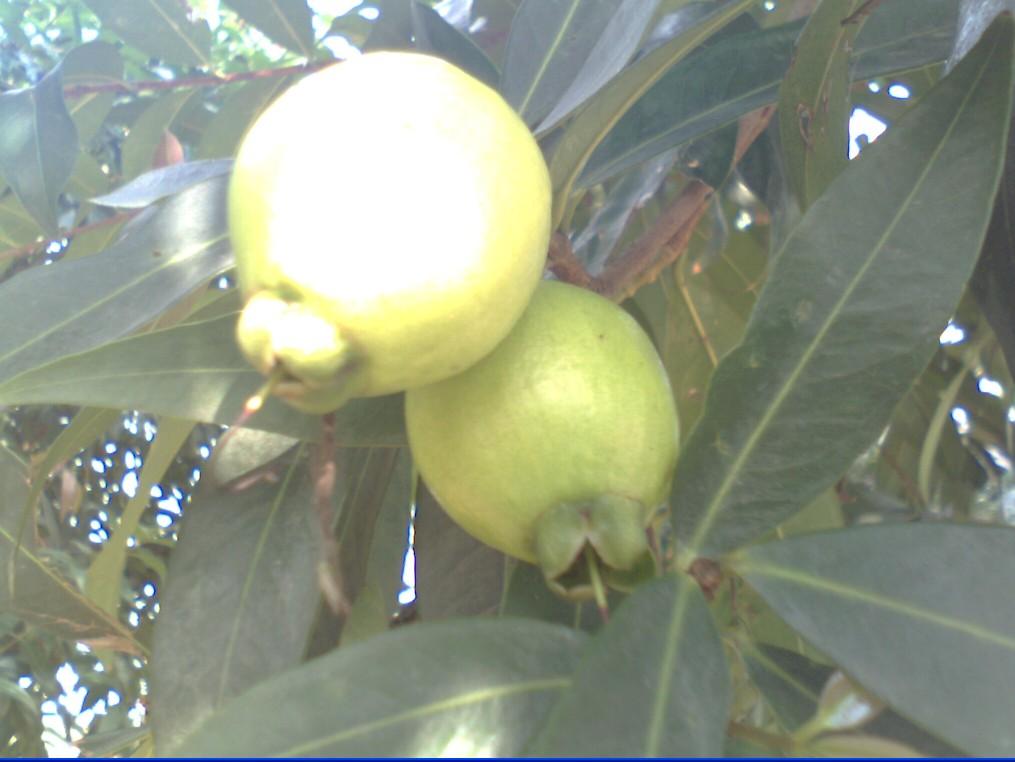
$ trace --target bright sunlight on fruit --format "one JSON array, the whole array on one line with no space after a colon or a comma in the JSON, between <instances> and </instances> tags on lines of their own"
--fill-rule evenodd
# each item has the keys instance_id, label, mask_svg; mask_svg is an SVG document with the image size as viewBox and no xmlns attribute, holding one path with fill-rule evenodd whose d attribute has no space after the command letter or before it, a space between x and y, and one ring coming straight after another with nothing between
<instances>
[{"instance_id":1,"label":"bright sunlight on fruit","mask_svg":"<svg viewBox=\"0 0 1015 762\"><path fill-rule=\"evenodd\" d=\"M333 411L351 397L382 395L434 382L464 370L491 351L519 318L542 274L550 231L551 182L540 149L526 126L496 92L443 60L415 53L380 52L344 62L305 77L268 108L246 135L237 157L230 188L229 218L240 286L247 304L238 326L240 349L260 371L279 380L274 392L307 413Z\"/></svg>"}]
</instances>

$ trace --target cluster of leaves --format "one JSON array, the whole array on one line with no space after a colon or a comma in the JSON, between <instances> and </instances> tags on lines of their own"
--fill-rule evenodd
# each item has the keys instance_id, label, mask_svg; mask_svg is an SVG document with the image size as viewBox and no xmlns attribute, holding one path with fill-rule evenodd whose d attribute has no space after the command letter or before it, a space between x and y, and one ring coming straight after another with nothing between
<instances>
[{"instance_id":1,"label":"cluster of leaves","mask_svg":"<svg viewBox=\"0 0 1015 762\"><path fill-rule=\"evenodd\" d=\"M135 729L123 710L88 738L91 750L213 755L624 754L658 755L936 753L1011 754L1015 633L1010 587L1015 534L1000 523L1008 481L1010 391L983 395L982 383L1009 379L1015 353L1009 284L1015 283L1005 151L1010 127L1015 24L989 1L759 3L754 0L444 1L375 0L329 18L302 1L73 0L7 4L3 74L12 89L0 95L0 245L11 266L0 288L8 329L0 340L0 405L15 406L9 441L33 457L31 470L10 451L0 452L0 560L3 564L3 734L9 752L39 752L38 699L58 693L45 667L71 660L91 686L113 673L125 708L143 695L151 720ZM177 529L152 528L149 492L156 483L194 485L192 449L235 420L263 380L242 359L232 339L239 300L227 283L232 262L223 203L231 157L247 125L293 80L350 48L414 47L446 58L499 89L541 139L555 188L552 272L622 301L651 331L673 384L685 438L673 483L667 574L614 602L610 623L552 597L534 568L509 561L457 530L413 477L398 396L352 401L327 426L271 400L215 451ZM131 499L119 501L100 552L80 541L81 514L46 476L118 427L124 409L144 411L158 426ZM844 155L852 105L880 114L892 127L852 163ZM347 608L337 614L323 602L320 564L334 542ZM395 618L411 510L417 604ZM323 452L339 466L321 530L316 466ZM154 579L159 616L130 619L134 584ZM913 97L902 103L875 92L904 79ZM938 338L951 318L965 340L943 347ZM26 668L39 677L34 694L14 682ZM36 415L43 434L25 435Z\"/></svg>"}]
</instances>

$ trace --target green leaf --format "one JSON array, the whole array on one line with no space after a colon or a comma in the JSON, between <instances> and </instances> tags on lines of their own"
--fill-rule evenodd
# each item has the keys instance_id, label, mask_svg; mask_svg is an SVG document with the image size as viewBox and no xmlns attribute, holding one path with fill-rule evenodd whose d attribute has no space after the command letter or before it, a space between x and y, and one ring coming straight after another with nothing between
<instances>
[{"instance_id":1,"label":"green leaf","mask_svg":"<svg viewBox=\"0 0 1015 762\"><path fill-rule=\"evenodd\" d=\"M550 170L554 191L554 229L561 221L573 187L595 148L635 102L674 65L686 56L705 40L753 4L752 0L729 0L695 26L649 53L627 68L596 94L586 107L571 123L561 137L550 160Z\"/></svg>"},{"instance_id":2,"label":"green leaf","mask_svg":"<svg viewBox=\"0 0 1015 762\"><path fill-rule=\"evenodd\" d=\"M834 670L789 650L754 643L746 640L738 644L738 650L752 680L761 692L782 727L789 731L795 730L809 720L816 711L823 687Z\"/></svg>"},{"instance_id":3,"label":"green leaf","mask_svg":"<svg viewBox=\"0 0 1015 762\"><path fill-rule=\"evenodd\" d=\"M151 661L153 732L160 755L173 751L188 733L232 697L273 675L300 663L317 604L318 523L313 508L313 487L303 451L279 464L272 478L235 492L200 488L186 509L165 586L160 595L161 610L156 623Z\"/></svg>"},{"instance_id":4,"label":"green leaf","mask_svg":"<svg viewBox=\"0 0 1015 762\"><path fill-rule=\"evenodd\" d=\"M183 756L249 755L286 757L293 756L517 756L569 679L582 638L580 633L540 622L472 619L443 623L424 623L397 629L348 648L342 648L261 684L221 710L175 752Z\"/></svg>"},{"instance_id":5,"label":"green leaf","mask_svg":"<svg viewBox=\"0 0 1015 762\"><path fill-rule=\"evenodd\" d=\"M105 192L111 184L111 178L102 171L96 159L88 153L83 151L78 153L74 169L65 188L67 192L83 203L77 211L77 218L81 220L90 209L86 200Z\"/></svg>"},{"instance_id":6,"label":"green leaf","mask_svg":"<svg viewBox=\"0 0 1015 762\"><path fill-rule=\"evenodd\" d=\"M792 231L776 258L741 345L723 360L712 379L704 414L678 460L670 502L688 556L721 554L765 532L829 487L881 431L895 406L930 359L974 265L996 187L1011 104L1013 24L1009 18L995 26L983 45L842 173Z\"/></svg>"},{"instance_id":7,"label":"green leaf","mask_svg":"<svg viewBox=\"0 0 1015 762\"><path fill-rule=\"evenodd\" d=\"M169 129L173 121L192 97L196 97L194 91L184 90L164 94L150 103L131 126L130 130L122 145L121 163L123 177L130 180L152 169L156 151L163 138L164 132Z\"/></svg>"},{"instance_id":8,"label":"green leaf","mask_svg":"<svg viewBox=\"0 0 1015 762\"><path fill-rule=\"evenodd\" d=\"M794 45L803 23L792 23L723 37L671 69L632 106L596 149L579 181L581 188L594 185L619 172L730 123L750 111L775 101L781 81L792 60ZM856 40L851 79L860 80L942 60L948 56L955 30L955 8L953 0L924 0L917 15L908 3L884 3L876 9Z\"/></svg>"},{"instance_id":9,"label":"green leaf","mask_svg":"<svg viewBox=\"0 0 1015 762\"><path fill-rule=\"evenodd\" d=\"M214 63L209 56L211 33L205 21L192 21L187 14L187 6L174 0L84 0L85 4L99 17L103 27L128 43L147 53L174 64L185 64L213 67Z\"/></svg>"},{"instance_id":10,"label":"green leaf","mask_svg":"<svg viewBox=\"0 0 1015 762\"><path fill-rule=\"evenodd\" d=\"M507 100L528 124L536 124L546 117L575 80L590 57L591 52L620 5L621 0L608 0L590 3L579 0L524 0L511 22L500 89Z\"/></svg>"},{"instance_id":11,"label":"green leaf","mask_svg":"<svg viewBox=\"0 0 1015 762\"><path fill-rule=\"evenodd\" d=\"M732 691L728 667L715 624L700 589L688 576L672 574L639 587L615 612L606 626L584 647L571 684L550 713L545 726L528 752L542 756L617 756L666 757L717 756L722 752Z\"/></svg>"},{"instance_id":12,"label":"green leaf","mask_svg":"<svg viewBox=\"0 0 1015 762\"><path fill-rule=\"evenodd\" d=\"M449 518L428 490L420 489L417 494L417 508L414 526L414 544L416 595L416 605L421 618L428 621L452 617L495 613L500 605L505 584L505 556L475 539Z\"/></svg>"},{"instance_id":13,"label":"green leaf","mask_svg":"<svg viewBox=\"0 0 1015 762\"><path fill-rule=\"evenodd\" d=\"M780 137L788 180L802 211L806 210L847 164L849 104L849 60L853 42L867 17L864 13L848 25L842 21L855 13L863 0L823 0L811 15L797 43L794 58L780 88L778 109Z\"/></svg>"},{"instance_id":14,"label":"green leaf","mask_svg":"<svg viewBox=\"0 0 1015 762\"><path fill-rule=\"evenodd\" d=\"M143 654L144 650L126 627L94 605L44 557L45 550L36 543L33 523L23 521L24 507L27 501L28 477L26 469L9 451L0 447L0 568L2 572L0 583L0 611L14 614L28 622L69 640L89 642L96 647L110 648L134 654Z\"/></svg>"},{"instance_id":15,"label":"green leaf","mask_svg":"<svg viewBox=\"0 0 1015 762\"><path fill-rule=\"evenodd\" d=\"M69 91L82 86L119 84L123 79L123 63L118 50L114 45L97 40L71 48L61 63L61 68L64 88ZM85 146L95 136L110 110L117 95L113 92L96 91L68 97L68 110L76 126L80 142Z\"/></svg>"},{"instance_id":16,"label":"green leaf","mask_svg":"<svg viewBox=\"0 0 1015 762\"><path fill-rule=\"evenodd\" d=\"M194 422L190 421L163 417L158 420L158 432L141 470L140 482L135 493L124 508L120 520L113 533L89 565L85 581L85 594L100 608L114 617L118 613L121 596L121 586L128 555L128 541L135 533L145 510L151 501L151 488L162 479L194 427Z\"/></svg>"},{"instance_id":17,"label":"green leaf","mask_svg":"<svg viewBox=\"0 0 1015 762\"><path fill-rule=\"evenodd\" d=\"M223 157L231 157L235 154L240 142L248 127L276 97L292 83L292 78L286 77L276 78L272 77L251 81L235 86L203 133L196 152L198 157L207 159Z\"/></svg>"},{"instance_id":18,"label":"green leaf","mask_svg":"<svg viewBox=\"0 0 1015 762\"><path fill-rule=\"evenodd\" d=\"M212 320L189 323L106 344L95 349L50 363L0 384L0 399L6 404L65 402L71 404L140 409L151 413L229 425L237 421L247 399L262 387L265 379L249 365L235 344L235 312ZM405 444L402 395L353 400L336 412L337 440L343 445L397 447ZM262 429L302 439L317 439L320 434L319 417L299 413L275 398L270 398L261 410L243 425L248 428Z\"/></svg>"},{"instance_id":19,"label":"green leaf","mask_svg":"<svg viewBox=\"0 0 1015 762\"><path fill-rule=\"evenodd\" d=\"M313 13L304 0L226 0L226 4L237 12L239 16L259 30L276 43L307 58L312 57L314 50Z\"/></svg>"},{"instance_id":20,"label":"green leaf","mask_svg":"<svg viewBox=\"0 0 1015 762\"><path fill-rule=\"evenodd\" d=\"M0 239L5 247L16 248L33 241L40 237L42 231L39 225L25 209L13 192L9 188L0 194Z\"/></svg>"},{"instance_id":21,"label":"green leaf","mask_svg":"<svg viewBox=\"0 0 1015 762\"><path fill-rule=\"evenodd\" d=\"M249 475L274 461L299 444L299 440L291 437L255 429L243 428L234 428L218 442L203 474L202 478L211 478L216 486L222 487Z\"/></svg>"},{"instance_id":22,"label":"green leaf","mask_svg":"<svg viewBox=\"0 0 1015 762\"><path fill-rule=\"evenodd\" d=\"M47 234L54 235L57 230L57 200L73 170L78 152L78 135L63 98L61 70L58 65L34 86L0 93L0 172L31 216Z\"/></svg>"},{"instance_id":23,"label":"green leaf","mask_svg":"<svg viewBox=\"0 0 1015 762\"><path fill-rule=\"evenodd\" d=\"M220 178L201 183L176 196L141 219L135 218L134 229L100 256L58 262L50 266L32 268L0 284L0 316L7 328L0 337L0 384L22 372L76 352L81 352L135 330L225 269L232 262L225 226L225 182ZM119 402L101 406L121 408Z\"/></svg>"},{"instance_id":24,"label":"green leaf","mask_svg":"<svg viewBox=\"0 0 1015 762\"><path fill-rule=\"evenodd\" d=\"M460 32L445 20L437 11L415 0L411 3L411 15L413 32L417 49L432 53L445 59L488 85L495 87L500 75L496 68L479 47L466 35Z\"/></svg>"},{"instance_id":25,"label":"green leaf","mask_svg":"<svg viewBox=\"0 0 1015 762\"><path fill-rule=\"evenodd\" d=\"M1015 572L1015 531L1010 528L937 524L897 524L857 527L745 548L731 559L733 568L788 622L864 686L901 713L969 753L987 756L1010 756L1015 750L1015 699L1009 687L1015 682L1015 601L1008 581Z\"/></svg>"},{"instance_id":26,"label":"green leaf","mask_svg":"<svg viewBox=\"0 0 1015 762\"><path fill-rule=\"evenodd\" d=\"M146 172L122 185L112 192L90 199L92 203L104 206L127 209L142 208L169 196L177 194L204 181L229 174L232 167L232 159L200 160L171 165Z\"/></svg>"},{"instance_id":27,"label":"green leaf","mask_svg":"<svg viewBox=\"0 0 1015 762\"><path fill-rule=\"evenodd\" d=\"M986 237L977 267L970 282L970 288L995 334L1003 352L1010 375L1015 376L1015 303L1010 297L1010 284L1015 283L1015 128L1015 120L1009 130L1004 172Z\"/></svg>"},{"instance_id":28,"label":"green leaf","mask_svg":"<svg viewBox=\"0 0 1015 762\"><path fill-rule=\"evenodd\" d=\"M359 558L352 573L346 572L347 586L356 590L355 600L341 631L341 642L343 646L371 637L386 630L398 605L397 595L403 587L402 578L403 565L408 546L410 510L412 499L412 459L407 449L371 450L375 458L383 453L391 453L381 457L382 461L393 460L393 469L388 473L386 483L378 485L369 503L361 509L355 504L342 506L350 520L342 524L340 556L344 563ZM373 515L368 523L362 514ZM364 494L365 490L358 486L357 492Z\"/></svg>"}]
</instances>

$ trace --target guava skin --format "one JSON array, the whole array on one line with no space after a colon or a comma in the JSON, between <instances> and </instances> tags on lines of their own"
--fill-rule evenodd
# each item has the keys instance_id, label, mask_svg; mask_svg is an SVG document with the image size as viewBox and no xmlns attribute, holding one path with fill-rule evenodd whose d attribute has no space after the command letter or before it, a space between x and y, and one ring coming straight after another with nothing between
<instances>
[{"instance_id":1,"label":"guava skin","mask_svg":"<svg viewBox=\"0 0 1015 762\"><path fill-rule=\"evenodd\" d=\"M529 306L509 335L491 354L460 375L406 393L406 420L410 446L421 476L447 513L465 530L484 543L524 561L540 563L548 577L560 574L585 541L577 526L601 509L623 525L643 531L667 496L678 450L679 424L668 377L648 336L629 314L605 298L565 283L542 281ZM625 539L606 550L626 554ZM550 534L537 543L541 523ZM598 530L595 526L586 535L594 539Z\"/></svg>"},{"instance_id":2,"label":"guava skin","mask_svg":"<svg viewBox=\"0 0 1015 762\"><path fill-rule=\"evenodd\" d=\"M314 413L334 409L351 396L377 396L431 383L464 370L492 350L522 313L541 277L550 235L551 183L541 151L525 124L497 92L441 59L415 53L377 51L310 74L280 96L258 119L242 141L232 175L228 202L230 233L236 256L239 287L246 301L258 295L300 305L300 311L335 327L343 372L326 381L337 359L329 344L317 353L304 345L293 350L307 362L291 368L282 356L293 342L263 333L238 337L242 351L263 372L277 361L285 367L289 402ZM260 317L240 322L240 332L265 324Z\"/></svg>"}]
</instances>

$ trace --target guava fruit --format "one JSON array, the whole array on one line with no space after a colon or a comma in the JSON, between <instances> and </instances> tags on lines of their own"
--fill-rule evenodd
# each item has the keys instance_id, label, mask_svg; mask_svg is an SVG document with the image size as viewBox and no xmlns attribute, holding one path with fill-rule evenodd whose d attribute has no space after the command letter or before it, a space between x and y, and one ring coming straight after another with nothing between
<instances>
[{"instance_id":1,"label":"guava fruit","mask_svg":"<svg viewBox=\"0 0 1015 762\"><path fill-rule=\"evenodd\" d=\"M621 308L601 296L565 283L542 281L523 316L496 350L461 374L406 393L406 416L409 444L421 476L447 514L475 538L518 559L539 564L552 587L584 598L589 591L584 577L568 591L569 579L582 568L581 557L591 550L603 571L617 579L645 563L650 549L645 532L667 497L678 450L679 428L674 400L665 370L648 336L634 319Z\"/></svg>"},{"instance_id":2,"label":"guava fruit","mask_svg":"<svg viewBox=\"0 0 1015 762\"><path fill-rule=\"evenodd\" d=\"M462 371L493 349L520 316L542 274L550 233L551 185L542 152L525 124L495 91L443 60L417 53L375 52L337 64L305 77L267 108L242 139L231 178L228 202L229 227L245 306L238 323L238 346L256 368L280 381L274 391L296 407L314 413L334 410L350 397L382 395L433 382Z\"/></svg>"}]
</instances>

